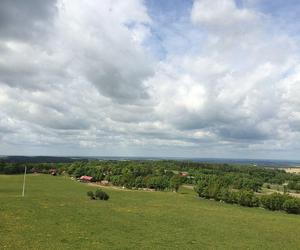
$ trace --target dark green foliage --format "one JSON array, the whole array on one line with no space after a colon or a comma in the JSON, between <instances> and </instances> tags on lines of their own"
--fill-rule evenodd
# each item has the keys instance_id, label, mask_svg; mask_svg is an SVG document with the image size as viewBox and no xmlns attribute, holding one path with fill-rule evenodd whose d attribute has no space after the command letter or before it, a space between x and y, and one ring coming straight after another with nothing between
<instances>
[{"instance_id":1,"label":"dark green foliage","mask_svg":"<svg viewBox=\"0 0 300 250\"><path fill-rule=\"evenodd\" d=\"M208 198L223 201L227 203L238 204L242 206L253 207L257 207L261 205L265 208L271 210L284 210L290 213L298 213L298 210L300 202L299 199L293 198L287 195L284 195L277 193L262 196L260 200L251 189L231 190L230 189L225 181L213 175L205 175L198 178L198 182L194 190L198 193L199 197Z\"/></svg>"},{"instance_id":2,"label":"dark green foliage","mask_svg":"<svg viewBox=\"0 0 300 250\"><path fill-rule=\"evenodd\" d=\"M169 187L169 179L168 181L167 177L161 176L152 176L148 178L146 178L146 182L147 188L158 190L164 190Z\"/></svg>"},{"instance_id":3,"label":"dark green foliage","mask_svg":"<svg viewBox=\"0 0 300 250\"><path fill-rule=\"evenodd\" d=\"M229 200L228 201L224 201L232 204L237 204L238 202L238 193L236 192L232 192L232 190L229 194Z\"/></svg>"},{"instance_id":4,"label":"dark green foliage","mask_svg":"<svg viewBox=\"0 0 300 250\"><path fill-rule=\"evenodd\" d=\"M212 163L203 163L167 160L149 161L138 160L136 161L113 161L115 160L99 161L82 161L66 163L27 163L28 172L48 173L48 169L56 168L59 174L64 171L70 175L77 177L84 175L92 176L95 181L107 180L118 186L124 186L128 188L146 188L150 186L156 190L167 189L172 186L170 182L171 178L179 172L188 172L189 176L181 178L182 184L196 184L200 176L216 176L221 184L221 186L231 187L237 189L249 189L256 192L259 191L263 183L278 183L289 182L289 187L287 188L296 190L299 187L300 177L286 173L282 170L257 167L242 165L244 166L235 165ZM0 160L0 173L9 174L22 173L25 167L19 163L11 163ZM161 177L159 186L156 179L151 179L154 177Z\"/></svg>"},{"instance_id":5,"label":"dark green foliage","mask_svg":"<svg viewBox=\"0 0 300 250\"><path fill-rule=\"evenodd\" d=\"M176 192L178 192L178 190L180 186L182 183L182 178L180 176L176 175L174 175L170 180L170 188Z\"/></svg>"},{"instance_id":6,"label":"dark green foliage","mask_svg":"<svg viewBox=\"0 0 300 250\"><path fill-rule=\"evenodd\" d=\"M293 197L290 198L285 200L282 206L283 210L287 212L287 213L300 214L300 200L295 198L291 198Z\"/></svg>"},{"instance_id":7,"label":"dark green foliage","mask_svg":"<svg viewBox=\"0 0 300 250\"><path fill-rule=\"evenodd\" d=\"M217 194L217 200L223 201L227 203L233 203L231 197L231 192L227 189L229 188L226 188L222 187Z\"/></svg>"},{"instance_id":8,"label":"dark green foliage","mask_svg":"<svg viewBox=\"0 0 300 250\"><path fill-rule=\"evenodd\" d=\"M90 197L90 199L95 199L94 193L92 191L88 191L87 194L88 197Z\"/></svg>"},{"instance_id":9,"label":"dark green foliage","mask_svg":"<svg viewBox=\"0 0 300 250\"><path fill-rule=\"evenodd\" d=\"M2 163L0 163L0 173L7 174L16 174L23 173L24 171L25 165L21 164Z\"/></svg>"},{"instance_id":10,"label":"dark green foliage","mask_svg":"<svg viewBox=\"0 0 300 250\"><path fill-rule=\"evenodd\" d=\"M270 210L281 210L283 209L283 205L286 200L289 199L289 196L280 194L281 193L274 193L270 195L266 195L262 196L260 200L263 207Z\"/></svg>"},{"instance_id":11,"label":"dark green foliage","mask_svg":"<svg viewBox=\"0 0 300 250\"><path fill-rule=\"evenodd\" d=\"M78 178L84 175L85 175L85 168L83 166L79 166L79 167L75 169L74 174L75 177Z\"/></svg>"},{"instance_id":12,"label":"dark green foliage","mask_svg":"<svg viewBox=\"0 0 300 250\"><path fill-rule=\"evenodd\" d=\"M91 198L90 199L108 200L109 199L109 195L105 192L100 189L97 189L94 194L93 191L89 191L87 192L87 196Z\"/></svg>"},{"instance_id":13,"label":"dark green foliage","mask_svg":"<svg viewBox=\"0 0 300 250\"><path fill-rule=\"evenodd\" d=\"M292 180L291 182L290 180L287 186L288 189L293 190L300 190L300 180L299 182L295 181Z\"/></svg>"},{"instance_id":14,"label":"dark green foliage","mask_svg":"<svg viewBox=\"0 0 300 250\"><path fill-rule=\"evenodd\" d=\"M198 193L199 197L209 198L213 198L218 199L220 190L222 186L221 181L222 183L221 179L213 175L204 175L199 179L195 188L195 191Z\"/></svg>"},{"instance_id":15,"label":"dark green foliage","mask_svg":"<svg viewBox=\"0 0 300 250\"><path fill-rule=\"evenodd\" d=\"M237 189L249 189L254 191L257 192L259 191L263 184L263 181L261 179L257 178L246 178L242 177L244 178L240 178L235 181L233 186Z\"/></svg>"},{"instance_id":16,"label":"dark green foliage","mask_svg":"<svg viewBox=\"0 0 300 250\"><path fill-rule=\"evenodd\" d=\"M254 192L250 190L246 190L230 191L228 187L219 179L214 176L206 176L208 177L204 177L201 181L199 181L194 190L198 193L199 197L208 198L223 201L227 203L234 203L238 204L242 206L255 207L259 206L259 199L255 196Z\"/></svg>"},{"instance_id":17,"label":"dark green foliage","mask_svg":"<svg viewBox=\"0 0 300 250\"><path fill-rule=\"evenodd\" d=\"M109 199L109 195L105 192L100 189L97 189L95 192L95 197L100 200L107 200Z\"/></svg>"},{"instance_id":18,"label":"dark green foliage","mask_svg":"<svg viewBox=\"0 0 300 250\"><path fill-rule=\"evenodd\" d=\"M135 187L138 188L142 188L146 186L146 183L143 177L141 176L139 176L135 178Z\"/></svg>"},{"instance_id":19,"label":"dark green foliage","mask_svg":"<svg viewBox=\"0 0 300 250\"><path fill-rule=\"evenodd\" d=\"M253 207L258 207L259 205L259 200L255 195L253 191L245 190L241 190L237 192L236 191L236 195L237 199L236 200L238 204L242 206Z\"/></svg>"}]
</instances>

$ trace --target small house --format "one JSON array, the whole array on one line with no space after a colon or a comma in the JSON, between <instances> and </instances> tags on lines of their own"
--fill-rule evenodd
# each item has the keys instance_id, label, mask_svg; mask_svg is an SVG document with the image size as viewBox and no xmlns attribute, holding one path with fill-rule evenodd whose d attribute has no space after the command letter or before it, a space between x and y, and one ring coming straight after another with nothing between
<instances>
[{"instance_id":1,"label":"small house","mask_svg":"<svg viewBox=\"0 0 300 250\"><path fill-rule=\"evenodd\" d=\"M93 177L91 176L81 176L79 180L83 182L91 182L93 179Z\"/></svg>"}]
</instances>

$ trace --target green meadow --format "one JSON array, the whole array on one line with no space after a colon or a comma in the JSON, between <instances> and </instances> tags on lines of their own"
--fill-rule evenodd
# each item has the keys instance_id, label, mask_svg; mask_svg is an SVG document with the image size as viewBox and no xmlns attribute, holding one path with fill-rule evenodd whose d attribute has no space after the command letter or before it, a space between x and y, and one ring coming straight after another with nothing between
<instances>
[{"instance_id":1,"label":"green meadow","mask_svg":"<svg viewBox=\"0 0 300 250\"><path fill-rule=\"evenodd\" d=\"M182 187L178 193L119 190L107 187L105 191L110 195L110 201L89 200L85 192L96 189L83 183L73 181L69 178L46 175L28 175L25 197L21 198L22 184L22 175L0 175L0 249L300 249L300 216L287 214L283 212L273 212L258 208L249 208L196 198L195 191Z\"/></svg>"}]
</instances>

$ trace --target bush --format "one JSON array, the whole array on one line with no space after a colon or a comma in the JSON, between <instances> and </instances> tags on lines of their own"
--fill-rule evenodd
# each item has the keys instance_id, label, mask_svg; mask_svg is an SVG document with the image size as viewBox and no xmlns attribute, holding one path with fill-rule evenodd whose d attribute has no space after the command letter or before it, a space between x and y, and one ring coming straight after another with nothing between
<instances>
[{"instance_id":1,"label":"bush","mask_svg":"<svg viewBox=\"0 0 300 250\"><path fill-rule=\"evenodd\" d=\"M109 195L105 192L100 189L98 189L94 192L96 193L94 195L93 191L89 191L87 192L87 196L91 198L90 199L108 200L109 199Z\"/></svg>"},{"instance_id":2,"label":"bush","mask_svg":"<svg viewBox=\"0 0 300 250\"><path fill-rule=\"evenodd\" d=\"M252 199L252 207L259 207L260 205L260 199L256 196L254 195Z\"/></svg>"},{"instance_id":3,"label":"bush","mask_svg":"<svg viewBox=\"0 0 300 250\"><path fill-rule=\"evenodd\" d=\"M238 203L238 196L237 192L231 191L229 194L228 201L225 202L229 203L234 204Z\"/></svg>"},{"instance_id":4,"label":"bush","mask_svg":"<svg viewBox=\"0 0 300 250\"><path fill-rule=\"evenodd\" d=\"M107 200L109 199L109 195L105 192L100 189L97 189L95 192L95 197L99 199L100 200Z\"/></svg>"},{"instance_id":5,"label":"bush","mask_svg":"<svg viewBox=\"0 0 300 250\"><path fill-rule=\"evenodd\" d=\"M229 188L221 188L218 193L217 195L217 199L221 201L223 201L229 203L231 202L229 202L230 200L230 193L228 189Z\"/></svg>"},{"instance_id":6,"label":"bush","mask_svg":"<svg viewBox=\"0 0 300 250\"><path fill-rule=\"evenodd\" d=\"M263 207L270 210L274 211L275 210L281 210L283 209L283 205L286 200L289 199L289 196L280 194L281 193L274 193L270 195L266 195L262 196L260 200Z\"/></svg>"},{"instance_id":7,"label":"bush","mask_svg":"<svg viewBox=\"0 0 300 250\"><path fill-rule=\"evenodd\" d=\"M87 194L88 197L90 197L90 199L95 199L94 193L92 191L88 191Z\"/></svg>"},{"instance_id":8,"label":"bush","mask_svg":"<svg viewBox=\"0 0 300 250\"><path fill-rule=\"evenodd\" d=\"M292 198L292 197L288 199L283 203L283 210L287 212L287 213L300 214L300 199Z\"/></svg>"},{"instance_id":9,"label":"bush","mask_svg":"<svg viewBox=\"0 0 300 250\"><path fill-rule=\"evenodd\" d=\"M255 207L257 207L259 205L259 201L257 197L255 195L253 191L243 190L237 192L237 203L242 206Z\"/></svg>"},{"instance_id":10,"label":"bush","mask_svg":"<svg viewBox=\"0 0 300 250\"><path fill-rule=\"evenodd\" d=\"M109 195L107 193L103 192L103 200L108 200L109 199Z\"/></svg>"},{"instance_id":11,"label":"bush","mask_svg":"<svg viewBox=\"0 0 300 250\"><path fill-rule=\"evenodd\" d=\"M222 186L219 182L216 176L206 176L199 180L198 180L197 184L195 187L195 191L198 193L199 197L203 197L208 199L212 198L216 200L222 200L221 197L221 196L225 195L221 192L227 192L223 190L222 191L220 190L226 188Z\"/></svg>"}]
</instances>

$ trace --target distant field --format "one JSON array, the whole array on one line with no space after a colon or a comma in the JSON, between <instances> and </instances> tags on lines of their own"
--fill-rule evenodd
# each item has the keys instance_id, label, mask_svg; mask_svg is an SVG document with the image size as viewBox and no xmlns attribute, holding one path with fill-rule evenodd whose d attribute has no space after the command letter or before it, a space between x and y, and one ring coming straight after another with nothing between
<instances>
[{"instance_id":1,"label":"distant field","mask_svg":"<svg viewBox=\"0 0 300 250\"><path fill-rule=\"evenodd\" d=\"M288 173L300 174L300 165L299 167L287 168L281 168L284 170Z\"/></svg>"},{"instance_id":2,"label":"distant field","mask_svg":"<svg viewBox=\"0 0 300 250\"><path fill-rule=\"evenodd\" d=\"M79 183L63 177L54 177L46 175L28 175L26 197L21 199L22 176L8 176L0 175L0 249L299 249L300 245L299 229L300 225L300 216L268 211L258 208L248 208L211 201L198 199L192 189L182 188L179 194L168 192L123 191L106 188L111 198L108 202L87 200L86 192L94 188L85 184Z\"/></svg>"}]
</instances>

